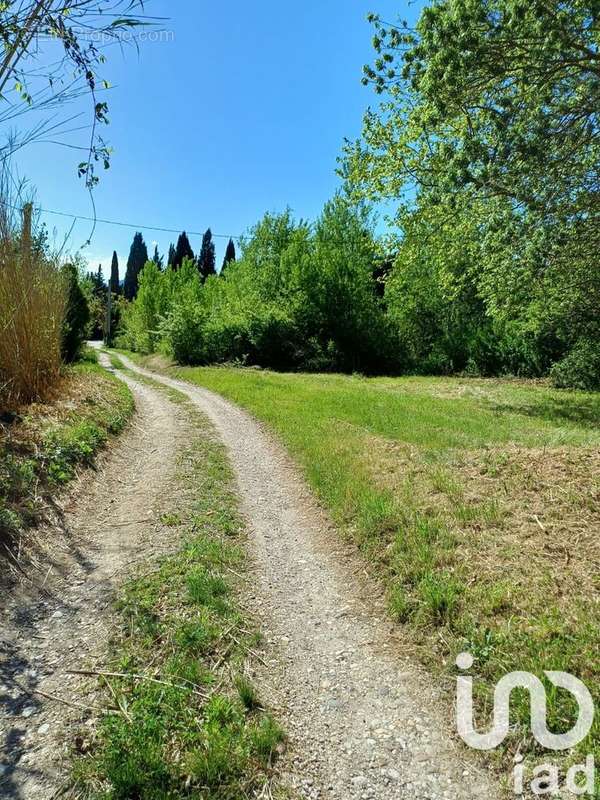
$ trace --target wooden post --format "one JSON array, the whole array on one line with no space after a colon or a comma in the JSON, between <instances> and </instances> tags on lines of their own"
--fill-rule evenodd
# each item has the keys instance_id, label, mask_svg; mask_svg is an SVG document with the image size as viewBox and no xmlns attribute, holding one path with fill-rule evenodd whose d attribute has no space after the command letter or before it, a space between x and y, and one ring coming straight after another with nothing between
<instances>
[{"instance_id":1,"label":"wooden post","mask_svg":"<svg viewBox=\"0 0 600 800\"><path fill-rule=\"evenodd\" d=\"M24 258L28 263L31 254L32 236L32 215L33 207L31 203L26 203L23 207L22 246L22 250Z\"/></svg>"},{"instance_id":2,"label":"wooden post","mask_svg":"<svg viewBox=\"0 0 600 800\"><path fill-rule=\"evenodd\" d=\"M112 311L112 297L111 284L111 280L109 277L108 283L107 306L106 326L105 331L105 346L111 346L111 333Z\"/></svg>"}]
</instances>

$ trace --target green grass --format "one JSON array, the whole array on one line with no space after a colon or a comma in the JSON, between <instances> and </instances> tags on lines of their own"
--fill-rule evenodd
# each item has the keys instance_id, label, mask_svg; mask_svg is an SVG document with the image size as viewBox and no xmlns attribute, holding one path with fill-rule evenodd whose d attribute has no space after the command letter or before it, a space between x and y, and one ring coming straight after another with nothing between
<instances>
[{"instance_id":1,"label":"green grass","mask_svg":"<svg viewBox=\"0 0 600 800\"><path fill-rule=\"evenodd\" d=\"M102 718L89 753L75 758L74 787L83 797L109 800L199 798L206 800L239 800L256 796L273 778L272 765L284 736L281 727L261 706L256 689L245 674L260 636L238 608L238 577L244 569L243 526L232 485L232 475L222 445L216 441L210 426L181 393L153 384L191 416L197 436L180 456L180 482L185 491L176 508L163 508L160 517L180 544L172 555L140 568L140 575L132 577L123 588L116 607L120 633L111 646L112 658L105 672L119 673L120 677L103 677L105 703L114 710Z\"/></svg>"},{"instance_id":2,"label":"green grass","mask_svg":"<svg viewBox=\"0 0 600 800\"><path fill-rule=\"evenodd\" d=\"M0 427L0 540L8 553L15 537L26 528L43 519L43 510L61 487L73 479L80 468L93 465L97 453L107 442L110 436L120 433L134 412L133 396L123 383L99 367L92 353L79 363L66 369L59 396L47 404L34 404L24 409L22 417L5 428Z\"/></svg>"},{"instance_id":3,"label":"green grass","mask_svg":"<svg viewBox=\"0 0 600 800\"><path fill-rule=\"evenodd\" d=\"M598 504L600 395L554 390L535 382L446 378L365 378L356 376L283 374L257 370L170 367L169 374L215 390L252 412L278 434L304 471L315 492L345 534L354 540L387 587L391 614L404 625L426 665L453 676L455 654L468 649L476 658L480 712L489 713L491 691L498 678L512 670L528 670L540 675L547 669L568 670L585 681L598 702L600 698L600 608L597 601L600 511ZM506 752L523 738L525 750L535 751L528 729L528 700L522 692L513 702L513 733ZM560 691L549 692L548 724L554 730L566 730L574 718L570 698ZM600 760L600 725L598 721L589 739L579 749L579 754L593 751Z\"/></svg>"}]
</instances>

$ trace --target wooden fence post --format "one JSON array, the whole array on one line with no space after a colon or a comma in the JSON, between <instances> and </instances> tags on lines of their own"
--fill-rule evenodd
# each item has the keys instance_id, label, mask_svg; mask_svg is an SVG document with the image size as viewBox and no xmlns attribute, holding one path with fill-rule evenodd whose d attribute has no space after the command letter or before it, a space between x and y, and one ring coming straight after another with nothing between
<instances>
[{"instance_id":1,"label":"wooden fence post","mask_svg":"<svg viewBox=\"0 0 600 800\"><path fill-rule=\"evenodd\" d=\"M32 235L32 215L33 207L31 203L26 203L23 207L22 246L22 251L25 258L28 262L31 255Z\"/></svg>"},{"instance_id":2,"label":"wooden fence post","mask_svg":"<svg viewBox=\"0 0 600 800\"><path fill-rule=\"evenodd\" d=\"M105 335L105 346L111 346L111 333L112 311L112 300L111 281L109 278L108 283L107 308L106 320Z\"/></svg>"}]
</instances>

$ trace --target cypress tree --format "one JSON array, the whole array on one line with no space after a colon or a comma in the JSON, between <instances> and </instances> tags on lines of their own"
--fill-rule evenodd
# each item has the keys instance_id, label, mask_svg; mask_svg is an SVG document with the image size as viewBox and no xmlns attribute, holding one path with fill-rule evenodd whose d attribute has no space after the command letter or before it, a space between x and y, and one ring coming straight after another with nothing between
<instances>
[{"instance_id":1,"label":"cypress tree","mask_svg":"<svg viewBox=\"0 0 600 800\"><path fill-rule=\"evenodd\" d=\"M116 251L113 251L111 266L110 283L110 288L112 293L117 295L120 293L119 270L119 266L118 259Z\"/></svg>"},{"instance_id":2,"label":"cypress tree","mask_svg":"<svg viewBox=\"0 0 600 800\"><path fill-rule=\"evenodd\" d=\"M174 244L170 243L168 252L167 265L170 268L172 268L174 264L175 256L175 249Z\"/></svg>"},{"instance_id":3,"label":"cypress tree","mask_svg":"<svg viewBox=\"0 0 600 800\"><path fill-rule=\"evenodd\" d=\"M76 267L71 264L67 264L63 268L67 286L67 301L61 335L61 356L64 361L71 362L77 358L85 338L86 327L90 319L90 311L85 297L80 287Z\"/></svg>"},{"instance_id":4,"label":"cypress tree","mask_svg":"<svg viewBox=\"0 0 600 800\"><path fill-rule=\"evenodd\" d=\"M215 265L216 261L215 254L215 246L212 240L212 233L209 227L203 236L201 249L198 261L198 268L203 281L210 275L216 274L216 270Z\"/></svg>"},{"instance_id":5,"label":"cypress tree","mask_svg":"<svg viewBox=\"0 0 600 800\"><path fill-rule=\"evenodd\" d=\"M100 264L96 272L91 271L86 274L92 286L92 291L95 297L102 299L104 299L106 288L103 277L101 265Z\"/></svg>"},{"instance_id":6,"label":"cypress tree","mask_svg":"<svg viewBox=\"0 0 600 800\"><path fill-rule=\"evenodd\" d=\"M138 284L138 276L148 260L148 255L147 248L141 233L137 232L134 236L129 255L126 272L123 290L124 297L128 300L133 300L137 294Z\"/></svg>"},{"instance_id":7,"label":"cypress tree","mask_svg":"<svg viewBox=\"0 0 600 800\"><path fill-rule=\"evenodd\" d=\"M162 270L163 266L163 257L159 253L157 244L155 244L154 255L153 253L152 261L155 263L159 270Z\"/></svg>"},{"instance_id":8,"label":"cypress tree","mask_svg":"<svg viewBox=\"0 0 600 800\"><path fill-rule=\"evenodd\" d=\"M185 257L194 260L194 254L190 244L189 240L185 231L183 231L179 236L175 250L175 254L172 266L173 269L178 269L181 265Z\"/></svg>"},{"instance_id":9,"label":"cypress tree","mask_svg":"<svg viewBox=\"0 0 600 800\"><path fill-rule=\"evenodd\" d=\"M235 246L233 240L230 238L227 246L223 263L221 270L221 274L228 265L236 260L236 255Z\"/></svg>"}]
</instances>

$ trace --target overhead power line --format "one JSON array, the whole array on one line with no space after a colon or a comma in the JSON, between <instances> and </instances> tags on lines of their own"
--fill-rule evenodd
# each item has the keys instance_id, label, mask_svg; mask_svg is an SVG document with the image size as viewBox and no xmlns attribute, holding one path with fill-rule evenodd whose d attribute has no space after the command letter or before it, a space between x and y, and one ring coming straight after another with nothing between
<instances>
[{"instance_id":1,"label":"overhead power line","mask_svg":"<svg viewBox=\"0 0 600 800\"><path fill-rule=\"evenodd\" d=\"M95 218L46 209L40 208L39 211L43 213L66 217L76 220L86 221L129 228L137 230L146 230L151 231L177 234L181 233L181 230L149 225L141 225L99 218ZM242 237L239 235L212 233L213 238L221 238L238 240ZM187 234L202 236L205 232L194 231L185 229Z\"/></svg>"},{"instance_id":2,"label":"overhead power line","mask_svg":"<svg viewBox=\"0 0 600 800\"><path fill-rule=\"evenodd\" d=\"M85 221L100 224L104 224L133 229L140 231L145 230L159 232L178 234L182 232L181 230L149 225L140 225L136 224L80 215L66 212L37 207L40 213L54 215L69 218L75 221ZM233 239L238 241L242 238L241 235L212 233L213 238ZM204 232L195 231L184 229L189 235L203 236ZM6 203L2 203L13 210L20 211L21 209Z\"/></svg>"}]
</instances>

